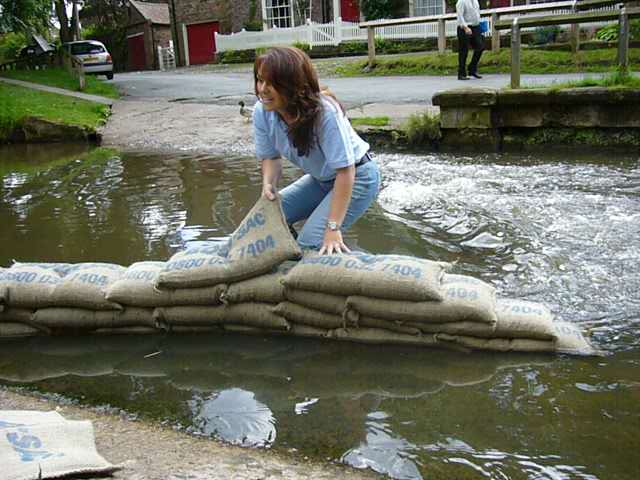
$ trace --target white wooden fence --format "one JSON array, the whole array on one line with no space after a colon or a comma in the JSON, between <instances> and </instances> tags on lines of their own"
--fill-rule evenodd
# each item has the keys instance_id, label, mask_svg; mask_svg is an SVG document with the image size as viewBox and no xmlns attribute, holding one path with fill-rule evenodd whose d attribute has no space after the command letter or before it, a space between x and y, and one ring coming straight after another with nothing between
<instances>
[{"instance_id":1,"label":"white wooden fence","mask_svg":"<svg viewBox=\"0 0 640 480\"><path fill-rule=\"evenodd\" d=\"M233 50L245 50L275 46L292 45L296 43L307 44L312 48L316 46L337 45L344 42L367 42L367 31L358 27L357 23L344 22L339 18L336 22L319 24L309 21L304 25L288 28L274 28L269 30L255 32L243 31L226 35L216 33L215 38L217 52L221 52ZM424 22L404 25L386 26L377 27L375 31L375 38L395 40L405 39L438 38L438 20L443 14L418 18ZM510 7L482 10L483 16L496 12L501 20L512 18L516 16L539 15L541 5L531 5L532 10L530 14L522 11L524 7ZM544 3L545 9L544 13L550 15L566 14L572 11L573 1L560 1ZM445 27L446 37L456 36L457 25L455 20L446 19ZM509 14L509 9L518 10L518 13ZM486 35L491 36L491 27Z\"/></svg>"},{"instance_id":2,"label":"white wooden fence","mask_svg":"<svg viewBox=\"0 0 640 480\"><path fill-rule=\"evenodd\" d=\"M176 61L173 43L171 40L169 47L163 47L159 46L157 47L158 63L159 70L163 71L176 68Z\"/></svg>"}]
</instances>

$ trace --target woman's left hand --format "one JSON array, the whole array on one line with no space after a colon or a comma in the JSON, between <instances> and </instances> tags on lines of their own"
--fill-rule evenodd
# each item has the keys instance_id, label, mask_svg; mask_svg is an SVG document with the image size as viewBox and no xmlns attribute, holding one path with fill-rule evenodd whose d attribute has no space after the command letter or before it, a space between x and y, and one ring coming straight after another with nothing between
<instances>
[{"instance_id":1,"label":"woman's left hand","mask_svg":"<svg viewBox=\"0 0 640 480\"><path fill-rule=\"evenodd\" d=\"M333 231L328 229L325 233L324 238L323 245L319 252L320 256L324 254L330 255L334 253L341 253L350 252L350 250L343 241L342 234L340 230Z\"/></svg>"}]
</instances>

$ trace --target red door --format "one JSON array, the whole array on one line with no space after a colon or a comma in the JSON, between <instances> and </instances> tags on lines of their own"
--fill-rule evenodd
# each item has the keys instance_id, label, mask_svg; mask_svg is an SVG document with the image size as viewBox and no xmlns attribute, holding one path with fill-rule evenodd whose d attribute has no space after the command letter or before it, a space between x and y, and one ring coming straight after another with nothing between
<instances>
[{"instance_id":1,"label":"red door","mask_svg":"<svg viewBox=\"0 0 640 480\"><path fill-rule=\"evenodd\" d=\"M216 49L214 32L219 32L219 26L218 22L211 22L192 25L187 26L189 50L189 63L192 65L210 63L214 62Z\"/></svg>"},{"instance_id":2,"label":"red door","mask_svg":"<svg viewBox=\"0 0 640 480\"><path fill-rule=\"evenodd\" d=\"M146 61L145 48L144 35L136 35L138 36L128 37L127 41L128 45L128 51L129 71L137 71L146 69Z\"/></svg>"},{"instance_id":3,"label":"red door","mask_svg":"<svg viewBox=\"0 0 640 480\"><path fill-rule=\"evenodd\" d=\"M360 15L359 4L358 0L341 0L341 16L343 21L350 22L359 23L360 19Z\"/></svg>"}]
</instances>

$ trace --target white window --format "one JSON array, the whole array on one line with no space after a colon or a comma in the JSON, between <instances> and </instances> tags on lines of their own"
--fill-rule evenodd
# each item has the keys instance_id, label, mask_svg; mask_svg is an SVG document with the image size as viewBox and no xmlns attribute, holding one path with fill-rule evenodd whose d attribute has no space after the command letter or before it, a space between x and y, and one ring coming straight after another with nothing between
<instances>
[{"instance_id":1,"label":"white window","mask_svg":"<svg viewBox=\"0 0 640 480\"><path fill-rule=\"evenodd\" d=\"M444 4L443 0L414 0L415 10L414 16L423 16L440 15L444 13Z\"/></svg>"},{"instance_id":2,"label":"white window","mask_svg":"<svg viewBox=\"0 0 640 480\"><path fill-rule=\"evenodd\" d=\"M287 28L292 27L292 0L263 0L264 4L264 10L266 14L267 24L269 28Z\"/></svg>"}]
</instances>

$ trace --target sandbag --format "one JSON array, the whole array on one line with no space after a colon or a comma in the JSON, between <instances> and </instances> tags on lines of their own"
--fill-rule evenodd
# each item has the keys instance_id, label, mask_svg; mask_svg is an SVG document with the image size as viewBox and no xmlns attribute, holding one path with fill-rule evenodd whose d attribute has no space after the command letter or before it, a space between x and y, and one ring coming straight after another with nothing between
<instances>
[{"instance_id":1,"label":"sandbag","mask_svg":"<svg viewBox=\"0 0 640 480\"><path fill-rule=\"evenodd\" d=\"M163 307L154 309L154 318L161 324L165 324L171 326L202 326L235 324L277 330L287 330L290 326L285 319L271 312L272 305L259 303L247 303L245 304L232 304L225 306L193 306Z\"/></svg>"},{"instance_id":2,"label":"sandbag","mask_svg":"<svg viewBox=\"0 0 640 480\"><path fill-rule=\"evenodd\" d=\"M576 355L600 355L601 353L592 347L577 326L567 322L554 322L555 340L548 340L517 338L480 338L460 335L436 334L437 341L450 342L473 349L506 352L551 352L566 353Z\"/></svg>"},{"instance_id":3,"label":"sandbag","mask_svg":"<svg viewBox=\"0 0 640 480\"><path fill-rule=\"evenodd\" d=\"M341 255L319 255L315 253L309 253L294 267L284 279L284 283L287 288L321 292L337 295L354 295L401 300L422 301L443 299L442 278L447 264L407 256L385 255L369 255L355 252Z\"/></svg>"},{"instance_id":4,"label":"sandbag","mask_svg":"<svg viewBox=\"0 0 640 480\"><path fill-rule=\"evenodd\" d=\"M405 325L397 322L380 319L372 317L357 315L357 323L358 327L363 328L369 327L370 328L376 328L409 335L421 335L424 331L411 325ZM353 313L349 312L346 317L350 317Z\"/></svg>"},{"instance_id":5,"label":"sandbag","mask_svg":"<svg viewBox=\"0 0 640 480\"><path fill-rule=\"evenodd\" d=\"M318 328L307 325L295 324L290 324L290 329L287 333L293 336L299 337L320 338L325 338L329 336L330 330L322 328Z\"/></svg>"},{"instance_id":6,"label":"sandbag","mask_svg":"<svg viewBox=\"0 0 640 480\"><path fill-rule=\"evenodd\" d=\"M458 322L434 323L417 323L411 322L405 324L408 326L419 329L422 333L446 333L456 335L466 335L483 338L488 338L495 337L495 324L466 321L460 321Z\"/></svg>"},{"instance_id":7,"label":"sandbag","mask_svg":"<svg viewBox=\"0 0 640 480\"><path fill-rule=\"evenodd\" d=\"M387 344L425 346L434 347L439 346L434 335L409 335L376 328L341 328L329 331L329 337L341 340L351 341L361 343L385 345L383 344Z\"/></svg>"},{"instance_id":8,"label":"sandbag","mask_svg":"<svg viewBox=\"0 0 640 480\"><path fill-rule=\"evenodd\" d=\"M33 265L31 266L16 266L9 269L4 269L0 271L0 288L5 289L0 300L5 306L21 308L30 308L34 309L51 305L51 297L55 287L62 281L61 277L55 271L37 266Z\"/></svg>"},{"instance_id":9,"label":"sandbag","mask_svg":"<svg viewBox=\"0 0 640 480\"><path fill-rule=\"evenodd\" d=\"M0 337L13 337L34 336L42 333L41 331L31 326L20 323L2 322L0 325Z\"/></svg>"},{"instance_id":10,"label":"sandbag","mask_svg":"<svg viewBox=\"0 0 640 480\"><path fill-rule=\"evenodd\" d=\"M13 269L36 266L44 269L51 270L55 272L62 277L66 276L76 265L71 263L59 263L37 262L22 262L14 261L11 267Z\"/></svg>"},{"instance_id":11,"label":"sandbag","mask_svg":"<svg viewBox=\"0 0 640 480\"><path fill-rule=\"evenodd\" d=\"M162 287L177 288L205 286L228 282L235 282L261 275L270 271L284 261L301 257L301 249L292 236L286 223L282 209L280 200L271 201L262 196L229 239L227 256L216 253L212 254L194 253L170 259L158 278L158 286Z\"/></svg>"},{"instance_id":12,"label":"sandbag","mask_svg":"<svg viewBox=\"0 0 640 480\"><path fill-rule=\"evenodd\" d=\"M331 314L342 316L345 311L347 296L333 295L320 292L316 292L286 288L285 291L285 296L288 301L309 308Z\"/></svg>"},{"instance_id":13,"label":"sandbag","mask_svg":"<svg viewBox=\"0 0 640 480\"><path fill-rule=\"evenodd\" d=\"M475 278L461 275L445 274L442 281L443 295L443 301L410 302L358 296L350 296L347 301L347 309L356 311L364 316L411 323L435 323L440 324L448 322L473 321L494 325L497 319L495 308L495 289L490 285Z\"/></svg>"},{"instance_id":14,"label":"sandbag","mask_svg":"<svg viewBox=\"0 0 640 480\"><path fill-rule=\"evenodd\" d=\"M8 308L1 312L0 313L0 323L9 322L26 323L28 324L32 319L33 314L34 310L30 309L20 308Z\"/></svg>"},{"instance_id":15,"label":"sandbag","mask_svg":"<svg viewBox=\"0 0 640 480\"><path fill-rule=\"evenodd\" d=\"M107 289L105 297L108 301L123 305L142 307L155 307L189 305L221 305L221 297L227 287L224 283L209 287L170 289L160 289L156 288L158 276L165 266L165 262L145 261L135 263L128 267L120 279L116 281Z\"/></svg>"},{"instance_id":16,"label":"sandbag","mask_svg":"<svg viewBox=\"0 0 640 480\"><path fill-rule=\"evenodd\" d=\"M530 338L534 339L553 340L556 336L553 320L553 315L547 307L541 304L532 302L514 299L499 299L496 304L497 318L498 319L494 336L498 337L517 338Z\"/></svg>"},{"instance_id":17,"label":"sandbag","mask_svg":"<svg viewBox=\"0 0 640 480\"><path fill-rule=\"evenodd\" d=\"M139 326L156 328L156 324L153 314L153 309L147 309L135 307L130 307L120 311L114 310L103 310L99 311L77 308L57 307L38 309L33 315L32 320L34 324L57 330L92 330L103 328L135 327Z\"/></svg>"},{"instance_id":18,"label":"sandbag","mask_svg":"<svg viewBox=\"0 0 640 480\"><path fill-rule=\"evenodd\" d=\"M272 309L275 314L285 318L293 323L300 324L325 329L330 329L345 327L345 321L342 316L326 313L289 302L282 302Z\"/></svg>"},{"instance_id":19,"label":"sandbag","mask_svg":"<svg viewBox=\"0 0 640 480\"><path fill-rule=\"evenodd\" d=\"M284 286L281 281L284 277L297 262L287 261L277 267L274 272L265 274L257 277L228 285L221 297L222 301L226 303L242 303L253 302L277 304L285 300Z\"/></svg>"},{"instance_id":20,"label":"sandbag","mask_svg":"<svg viewBox=\"0 0 640 480\"><path fill-rule=\"evenodd\" d=\"M104 263L81 263L74 266L61 280L55 287L50 297L49 305L60 307L70 307L94 310L121 310L122 306L114 302L108 301L105 296L107 290L113 283L121 278L126 269L119 265Z\"/></svg>"}]
</instances>

